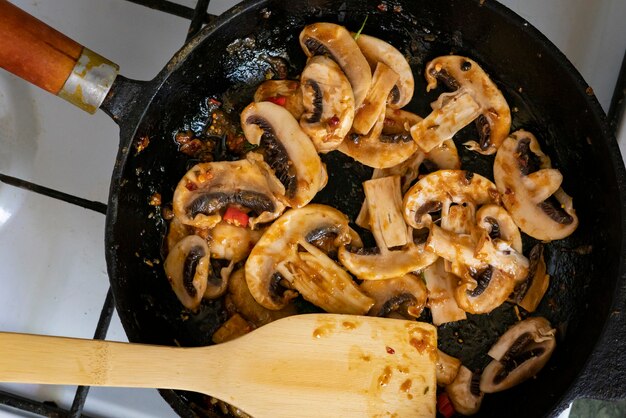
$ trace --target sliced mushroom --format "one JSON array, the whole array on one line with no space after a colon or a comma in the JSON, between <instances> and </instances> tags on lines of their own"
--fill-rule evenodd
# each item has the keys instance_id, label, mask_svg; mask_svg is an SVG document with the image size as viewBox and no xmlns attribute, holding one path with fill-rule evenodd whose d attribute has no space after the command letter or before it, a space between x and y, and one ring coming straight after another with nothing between
<instances>
[{"instance_id":1,"label":"sliced mushroom","mask_svg":"<svg viewBox=\"0 0 626 418\"><path fill-rule=\"evenodd\" d=\"M226 292L228 285L228 280L234 268L234 263L226 260L222 260L211 258L211 267L207 279L207 286L203 295L203 298L208 299L215 299L222 296Z\"/></svg>"},{"instance_id":2,"label":"sliced mushroom","mask_svg":"<svg viewBox=\"0 0 626 418\"><path fill-rule=\"evenodd\" d=\"M548 241L565 238L574 232L578 225L578 219L572 203L572 198L561 189L562 175L558 170L551 168L550 159L541 151L538 141L530 132L520 130L515 132L504 141L497 154L494 165L494 178L497 186L502 195L502 202L519 228L527 234L539 240Z\"/></svg>"},{"instance_id":3,"label":"sliced mushroom","mask_svg":"<svg viewBox=\"0 0 626 418\"><path fill-rule=\"evenodd\" d=\"M367 35L361 33L355 40L373 72L375 70L377 63L382 62L388 66L399 75L399 77L387 100L388 106L395 109L400 109L410 102L414 92L414 80L412 71L410 65L400 51L388 43L380 39Z\"/></svg>"},{"instance_id":4,"label":"sliced mushroom","mask_svg":"<svg viewBox=\"0 0 626 418\"><path fill-rule=\"evenodd\" d=\"M413 274L406 274L405 276L391 279L375 281L365 281L360 285L360 289L366 294L374 299L375 303L368 313L369 316L387 317L394 313L398 314L407 319L414 318L418 318L421 314L426 304L428 292L424 282L418 277Z\"/></svg>"},{"instance_id":5,"label":"sliced mushroom","mask_svg":"<svg viewBox=\"0 0 626 418\"><path fill-rule=\"evenodd\" d=\"M345 27L331 23L321 22L305 26L299 37L301 47L307 56L310 57L317 55L327 55L337 62L349 80L354 94L355 104L355 108L358 108L363 102L370 87L372 77L370 67L350 33Z\"/></svg>"},{"instance_id":6,"label":"sliced mushroom","mask_svg":"<svg viewBox=\"0 0 626 418\"><path fill-rule=\"evenodd\" d=\"M365 135L360 135L353 132L348 134L337 150L366 165L375 168L386 168L396 166L409 158L418 148L408 132L408 125L420 117L409 112L393 110L381 113L376 123L370 132Z\"/></svg>"},{"instance_id":7,"label":"sliced mushroom","mask_svg":"<svg viewBox=\"0 0 626 418\"><path fill-rule=\"evenodd\" d=\"M410 272L419 271L433 263L437 257L433 254L424 251L424 244L415 244L412 232L407 226L402 218L400 180L398 176L394 176L364 181L364 187L368 208L370 228L376 241L378 248L374 251L362 251L354 252L345 246L339 249L339 258L342 264L353 274L363 280L382 280L400 277Z\"/></svg>"},{"instance_id":8,"label":"sliced mushroom","mask_svg":"<svg viewBox=\"0 0 626 418\"><path fill-rule=\"evenodd\" d=\"M408 228L403 218L402 211L402 196L400 186L400 180L399 176L392 176L369 180L363 183L363 188L368 205L369 211L369 227L373 234L379 248L389 249L406 245L410 240Z\"/></svg>"},{"instance_id":9,"label":"sliced mushroom","mask_svg":"<svg viewBox=\"0 0 626 418\"><path fill-rule=\"evenodd\" d=\"M331 259L314 245L323 234L326 238L322 241L335 248L352 242L354 233L348 225L348 218L336 209L325 205L311 204L304 207L288 211L270 226L253 249L245 265L246 280L251 293L257 302L268 309L276 310L284 308L297 293L294 288L310 299L317 298L312 303L325 300L323 308L336 313L348 306L352 311L342 313L366 313L374 303L371 299L361 294L351 278ZM351 301L346 301L345 297L352 297ZM331 243L330 236L335 236ZM335 291L342 288L342 292ZM310 283L314 280L320 282Z\"/></svg>"},{"instance_id":10,"label":"sliced mushroom","mask_svg":"<svg viewBox=\"0 0 626 418\"><path fill-rule=\"evenodd\" d=\"M427 64L425 74L427 84L427 91L434 89L440 80L449 90L466 90L480 107L480 116L475 120L479 135L479 142L473 141L465 144L471 149L484 154L493 154L508 135L511 123L511 116L509 107L500 90L481 67L474 61L466 57L450 55L438 57Z\"/></svg>"},{"instance_id":11,"label":"sliced mushroom","mask_svg":"<svg viewBox=\"0 0 626 418\"><path fill-rule=\"evenodd\" d=\"M523 281L527 276L529 268L529 263L528 259L516 251L508 243L501 241L496 244L490 243L481 247L481 252L476 253L476 242L471 235L453 233L433 224L426 243L426 249L451 262L457 261L479 272L485 269L487 265L491 265L496 269L500 270L510 276L517 282Z\"/></svg>"},{"instance_id":12,"label":"sliced mushroom","mask_svg":"<svg viewBox=\"0 0 626 418\"><path fill-rule=\"evenodd\" d=\"M521 235L517 226L507 211L500 206L491 204L480 208L476 214L476 225L480 228L485 231L488 237L493 240L499 239L508 242L517 252L522 253L522 244Z\"/></svg>"},{"instance_id":13,"label":"sliced mushroom","mask_svg":"<svg viewBox=\"0 0 626 418\"><path fill-rule=\"evenodd\" d=\"M480 375L472 372L465 366L461 366L455 380L444 389L447 393L454 407L455 411L463 415L473 415L479 411L484 395L479 385Z\"/></svg>"},{"instance_id":14,"label":"sliced mushroom","mask_svg":"<svg viewBox=\"0 0 626 418\"><path fill-rule=\"evenodd\" d=\"M449 355L442 351L438 349L438 359L436 365L436 371L437 385L442 386L446 386L452 383L457 375L461 366L461 361L454 357Z\"/></svg>"},{"instance_id":15,"label":"sliced mushroom","mask_svg":"<svg viewBox=\"0 0 626 418\"><path fill-rule=\"evenodd\" d=\"M358 134L366 134L370 132L378 120L381 113L384 114L386 108L387 100L399 77L390 67L383 63L379 62L373 75L370 88L365 98L360 106L356 108L352 129Z\"/></svg>"},{"instance_id":16,"label":"sliced mushroom","mask_svg":"<svg viewBox=\"0 0 626 418\"><path fill-rule=\"evenodd\" d=\"M298 123L288 111L281 106L268 102L261 102L248 105L241 114L241 122L244 133L249 142L260 146L265 159L285 188L285 197L291 207L302 207L312 200L316 193L324 187L327 181L326 169L309 137L303 132Z\"/></svg>"},{"instance_id":17,"label":"sliced mushroom","mask_svg":"<svg viewBox=\"0 0 626 418\"><path fill-rule=\"evenodd\" d=\"M401 189L403 194L411 187L413 183L420 175L424 175L442 169L460 169L460 161L456 146L452 140L447 140L440 146L435 148L428 153L425 153L418 149L406 160L395 166L383 169L375 169L371 178L374 179L396 175L400 176ZM409 115L405 120L409 117L420 119L418 116L402 110L392 110L388 109L385 121L385 128L400 125L394 119L390 119L389 115L404 114ZM368 221L369 216L365 199L355 222L356 224L364 228L369 229Z\"/></svg>"},{"instance_id":18,"label":"sliced mushroom","mask_svg":"<svg viewBox=\"0 0 626 418\"><path fill-rule=\"evenodd\" d=\"M533 317L520 322L508 329L498 340L488 353L494 360L483 371L480 383L480 390L486 393L492 393L508 389L534 376L545 366L556 346L555 331L547 320L541 317Z\"/></svg>"},{"instance_id":19,"label":"sliced mushroom","mask_svg":"<svg viewBox=\"0 0 626 418\"><path fill-rule=\"evenodd\" d=\"M374 300L362 292L353 281L350 275L324 253L313 245L304 241L300 243L307 251L298 253L298 261L286 260L276 266L279 272L292 283L293 287L297 289L304 299L308 301L330 313L363 315L369 311L374 304Z\"/></svg>"},{"instance_id":20,"label":"sliced mushroom","mask_svg":"<svg viewBox=\"0 0 626 418\"><path fill-rule=\"evenodd\" d=\"M304 113L300 119L300 125L305 133L310 137L318 152L326 153L337 148L351 128L355 112L354 98L350 83L339 66L330 58L323 56L315 56L309 59L301 75L301 94L303 98Z\"/></svg>"},{"instance_id":21,"label":"sliced mushroom","mask_svg":"<svg viewBox=\"0 0 626 418\"><path fill-rule=\"evenodd\" d=\"M543 245L538 242L531 250L529 254L530 265L527 279L523 282L518 284L515 288L513 299L516 303L528 312L534 312L542 299L549 286L550 277L547 273L546 264L543 255Z\"/></svg>"},{"instance_id":22,"label":"sliced mushroom","mask_svg":"<svg viewBox=\"0 0 626 418\"><path fill-rule=\"evenodd\" d=\"M181 222L182 221L178 218L174 216L168 225L168 229L166 241L167 248L166 249L168 252L181 240L185 237L193 233L193 228Z\"/></svg>"},{"instance_id":23,"label":"sliced mushroom","mask_svg":"<svg viewBox=\"0 0 626 418\"><path fill-rule=\"evenodd\" d=\"M258 304L250 292L246 281L244 269L239 269L230 276L228 286L227 301L227 305L232 305L234 310L257 327L265 325L278 319L297 314L295 307L291 304L280 310L270 310Z\"/></svg>"},{"instance_id":24,"label":"sliced mushroom","mask_svg":"<svg viewBox=\"0 0 626 418\"><path fill-rule=\"evenodd\" d=\"M296 120L299 120L304 112L303 97L299 82L294 80L267 80L259 85L254 95L254 102L271 101L281 105L293 115Z\"/></svg>"},{"instance_id":25,"label":"sliced mushroom","mask_svg":"<svg viewBox=\"0 0 626 418\"><path fill-rule=\"evenodd\" d=\"M427 268L423 272L429 294L427 306L430 308L434 325L438 326L445 323L463 320L467 318L466 311L460 308L455 299L454 290L458 285L459 279L455 276L445 270L444 264L444 260L440 258Z\"/></svg>"},{"instance_id":26,"label":"sliced mushroom","mask_svg":"<svg viewBox=\"0 0 626 418\"><path fill-rule=\"evenodd\" d=\"M389 251L383 252L376 249L372 251L363 250L351 251L352 249L348 247L341 247L339 250L339 259L344 266L353 274L361 280L384 280L401 276L409 272L415 272L420 271L432 264L438 257L434 254L424 249L424 244L415 244L412 242L398 250Z\"/></svg>"},{"instance_id":27,"label":"sliced mushroom","mask_svg":"<svg viewBox=\"0 0 626 418\"><path fill-rule=\"evenodd\" d=\"M440 145L446 140L451 139L455 134L474 120L480 115L480 106L466 90L460 90L454 93L446 93L442 95L438 101L433 104L433 111L423 120L411 127L411 136L423 152L428 152Z\"/></svg>"},{"instance_id":28,"label":"sliced mushroom","mask_svg":"<svg viewBox=\"0 0 626 418\"><path fill-rule=\"evenodd\" d=\"M166 275L171 286L179 300L187 309L195 310L200 304L206 289L209 275L212 271L210 263L210 255L208 246L205 240L195 235L189 235L178 242L170 251L164 263L164 267Z\"/></svg>"},{"instance_id":29,"label":"sliced mushroom","mask_svg":"<svg viewBox=\"0 0 626 418\"><path fill-rule=\"evenodd\" d=\"M270 172L269 168L258 155L248 152L247 159L229 162L220 162L200 163L191 168L179 182L174 192L173 203L173 210L176 217L184 224L200 228L210 229L221 221L221 212L229 205L237 205L252 211L254 216L250 216L250 224L253 228L257 223L268 222L277 218L284 211L285 205L275 197L284 193L284 188Z\"/></svg>"},{"instance_id":30,"label":"sliced mushroom","mask_svg":"<svg viewBox=\"0 0 626 418\"><path fill-rule=\"evenodd\" d=\"M209 229L207 240L210 245L211 256L218 259L222 259L237 262L246 258L256 243L261 237L263 230L252 230L249 228L245 228L222 221L210 230Z\"/></svg>"},{"instance_id":31,"label":"sliced mushroom","mask_svg":"<svg viewBox=\"0 0 626 418\"><path fill-rule=\"evenodd\" d=\"M484 177L467 171L459 170L440 170L425 176L416 183L404 196L404 218L409 225L417 229L429 226L432 222L431 212L442 211L442 216L447 213L451 204L470 204L476 207L487 204L499 202L499 194L494 184Z\"/></svg>"},{"instance_id":32,"label":"sliced mushroom","mask_svg":"<svg viewBox=\"0 0 626 418\"><path fill-rule=\"evenodd\" d=\"M505 243L499 248L494 248L490 253L475 255L476 241L468 234L457 234L445 230L433 224L426 245L426 249L440 256L451 263L454 274L460 277L460 281L455 290L455 298L459 306L466 311L475 314L490 312L504 302L514 289L516 284L525 278L528 272L528 260Z\"/></svg>"}]
</instances>

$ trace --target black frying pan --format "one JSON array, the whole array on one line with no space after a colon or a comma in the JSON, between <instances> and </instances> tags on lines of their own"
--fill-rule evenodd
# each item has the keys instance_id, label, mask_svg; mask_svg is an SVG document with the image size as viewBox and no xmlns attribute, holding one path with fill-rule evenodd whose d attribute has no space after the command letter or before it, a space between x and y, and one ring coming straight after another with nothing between
<instances>
[{"instance_id":1,"label":"black frying pan","mask_svg":"<svg viewBox=\"0 0 626 418\"><path fill-rule=\"evenodd\" d=\"M608 129L603 112L589 87L565 57L540 33L509 10L492 1L467 0L445 1L420 0L387 2L355 0L336 2L319 0L283 2L255 0L242 3L208 25L179 52L153 81L139 82L118 76L101 108L121 126L121 140L112 180L106 227L106 251L109 274L118 312L130 340L143 343L195 345L209 344L212 332L226 319L222 301L206 302L196 314L184 312L169 286L160 264L145 261L161 260L161 244L167 227L158 210L148 203L155 191L161 194L163 202L171 201L174 187L192 162L177 150L173 137L178 130L191 129L200 133L208 121L207 98L217 98L236 114L250 101L255 86L262 81L273 60L266 57L281 57L287 60L291 77L298 75L305 61L296 38L304 25L316 21L338 22L355 31L369 15L364 32L387 40L408 56L416 77L416 94L408 109L425 116L437 92L426 95L422 71L427 61L439 55L452 53L470 56L482 65L502 90L513 112L513 129L524 128L535 133L555 166L565 175L564 188L573 197L581 225L571 237L547 245L545 254L552 283L536 314L546 316L559 331L557 351L537 378L502 393L486 396L478 417L555 416L577 397L616 399L626 397L626 305L626 216L626 173L614 138ZM469 320L440 327L440 345L446 352L459 357L472 368L484 366L486 350L515 319L512 306L506 305L489 315L470 316ZM360 182L370 177L370 170L332 152L325 157L331 181L315 200L338 207L354 219L363 197ZM196 394L163 390L162 395L181 416L217 416L207 408L206 399ZM491 177L491 160L465 151L461 146L463 168ZM474 134L469 127L455 138L459 144ZM139 153L137 147L147 136L150 144ZM534 242L526 236L525 249Z\"/></svg>"}]
</instances>

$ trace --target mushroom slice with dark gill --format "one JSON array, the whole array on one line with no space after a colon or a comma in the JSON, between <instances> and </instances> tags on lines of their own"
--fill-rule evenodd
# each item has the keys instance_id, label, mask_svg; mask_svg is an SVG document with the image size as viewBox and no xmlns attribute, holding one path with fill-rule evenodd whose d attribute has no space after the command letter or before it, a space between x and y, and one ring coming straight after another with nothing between
<instances>
[{"instance_id":1,"label":"mushroom slice with dark gill","mask_svg":"<svg viewBox=\"0 0 626 418\"><path fill-rule=\"evenodd\" d=\"M245 276L245 272L243 268L234 272L230 277L228 283L228 288L226 296L226 305L228 310L233 314L237 313L242 316L256 327L262 326L279 319L296 314L297 312L294 305L290 304L280 310L271 310L264 307L257 302L249 291Z\"/></svg>"},{"instance_id":2,"label":"mushroom slice with dark gill","mask_svg":"<svg viewBox=\"0 0 626 418\"><path fill-rule=\"evenodd\" d=\"M208 284L208 277L212 272L209 249L205 240L198 236L194 235L189 235L178 242L170 251L164 263L164 267L166 275L171 286L179 300L187 309L194 310L199 306Z\"/></svg>"},{"instance_id":3,"label":"mushroom slice with dark gill","mask_svg":"<svg viewBox=\"0 0 626 418\"><path fill-rule=\"evenodd\" d=\"M304 112L299 120L303 131L310 137L318 152L326 153L337 148L351 128L355 113L354 98L350 83L339 66L330 58L323 56L315 56L309 59L301 75L301 93L303 100Z\"/></svg>"},{"instance_id":4,"label":"mushroom slice with dark gill","mask_svg":"<svg viewBox=\"0 0 626 418\"><path fill-rule=\"evenodd\" d=\"M276 310L284 308L299 292L305 299L329 312L352 314L365 314L375 302L362 293L348 274L334 261L326 253L353 242L354 233L348 225L348 218L338 210L328 206L316 204L311 204L301 208L289 210L269 227L252 251L245 265L246 282L252 295L258 303L268 309ZM325 248L323 252L316 244Z\"/></svg>"},{"instance_id":5,"label":"mushroom slice with dark gill","mask_svg":"<svg viewBox=\"0 0 626 418\"><path fill-rule=\"evenodd\" d=\"M464 205L471 205L475 208L486 204L499 203L499 194L494 184L484 177L464 170L440 170L429 174L420 179L404 196L404 217L407 223L414 228L418 229L430 226L432 219L431 213L441 211L442 218L446 217L451 204Z\"/></svg>"},{"instance_id":6,"label":"mushroom slice with dark gill","mask_svg":"<svg viewBox=\"0 0 626 418\"><path fill-rule=\"evenodd\" d=\"M528 261L522 254L518 253L507 244L503 242L497 247L493 246L490 252L477 255L475 251L477 243L472 235L452 232L433 224L426 244L426 249L440 256L450 264L452 273L459 277L458 283L453 291L458 306L467 312L477 314L490 312L504 302L514 289L516 284L524 280L528 272Z\"/></svg>"},{"instance_id":7,"label":"mushroom slice with dark gill","mask_svg":"<svg viewBox=\"0 0 626 418\"><path fill-rule=\"evenodd\" d=\"M359 162L370 167L381 169L396 166L409 158L417 150L417 146L412 139L408 130L410 125L421 117L406 111L389 109L379 115L377 122L368 134L362 135L353 132L349 133L340 145L338 150Z\"/></svg>"},{"instance_id":8,"label":"mushroom slice with dark gill","mask_svg":"<svg viewBox=\"0 0 626 418\"><path fill-rule=\"evenodd\" d=\"M352 127L353 131L358 134L366 134L371 131L379 118L379 115L385 113L386 106L389 95L398 79L398 74L393 71L390 67L380 61L376 66L376 69L372 77L370 88L362 104L356 108L355 115Z\"/></svg>"},{"instance_id":9,"label":"mushroom slice with dark gill","mask_svg":"<svg viewBox=\"0 0 626 418\"><path fill-rule=\"evenodd\" d=\"M465 144L469 148L483 154L494 154L509 133L511 122L511 115L509 107L502 93L484 70L474 61L466 57L451 55L436 58L427 64L425 72L427 84L427 92L437 87L438 82L442 82L449 90L464 90L469 93L480 108L480 114L475 121L479 136L479 142L471 141Z\"/></svg>"},{"instance_id":10,"label":"mushroom slice with dark gill","mask_svg":"<svg viewBox=\"0 0 626 418\"><path fill-rule=\"evenodd\" d=\"M241 114L241 125L247 140L251 143L260 146L260 151L269 165L285 188L285 199L291 207L302 207L312 200L316 193L326 185L327 179L326 169L309 137L302 130L299 124L289 112L281 106L268 102L261 102L248 105Z\"/></svg>"},{"instance_id":11,"label":"mushroom slice with dark gill","mask_svg":"<svg viewBox=\"0 0 626 418\"><path fill-rule=\"evenodd\" d=\"M460 160L455 143L451 140L447 140L441 145L433 149L428 154L418 149L406 160L394 166L383 169L374 169L371 179L374 179L396 175L400 176L401 186L401 190L403 194L412 186L414 181L420 176L442 169L460 169ZM410 113L402 110L387 109L387 116L385 120L385 129L390 129L393 127L407 131L409 125L403 128L401 124L401 120L419 120L419 116ZM355 222L358 225L369 230L369 217L365 200ZM396 118L396 116L406 114L411 115L408 117Z\"/></svg>"},{"instance_id":12,"label":"mushroom slice with dark gill","mask_svg":"<svg viewBox=\"0 0 626 418\"><path fill-rule=\"evenodd\" d=\"M524 232L534 238L544 241L549 241L565 238L574 232L578 225L578 220L571 198L560 188L563 178L559 170L551 168L550 158L541 151L537 138L529 132L520 130L515 132L504 141L496 156L494 164L494 178L499 191L502 195L502 202L519 228Z\"/></svg>"},{"instance_id":13,"label":"mushroom slice with dark gill","mask_svg":"<svg viewBox=\"0 0 626 418\"><path fill-rule=\"evenodd\" d=\"M269 167L263 161L261 157L253 153L248 153L247 158L240 161L200 163L191 168L179 182L174 192L173 203L173 210L177 219L184 224L199 228L210 229L222 220L222 212L230 205L236 205L251 211L249 223L252 228L258 223L268 222L276 218L284 211L285 205L275 197L284 193L284 189L271 172Z\"/></svg>"},{"instance_id":14,"label":"mushroom slice with dark gill","mask_svg":"<svg viewBox=\"0 0 626 418\"><path fill-rule=\"evenodd\" d=\"M381 317L389 317L393 315L399 315L399 317L407 319L418 318L421 314L426 303L428 292L424 283L420 278L413 274L407 274L401 277L376 281L368 280L361 283L360 288L363 292L374 299L375 303L367 315Z\"/></svg>"},{"instance_id":15,"label":"mushroom slice with dark gill","mask_svg":"<svg viewBox=\"0 0 626 418\"><path fill-rule=\"evenodd\" d=\"M445 390L449 397L454 407L455 411L463 415L473 415L479 411L484 395L479 386L480 375L472 372L466 366L461 366L456 377L452 383L446 386Z\"/></svg>"},{"instance_id":16,"label":"mushroom slice with dark gill","mask_svg":"<svg viewBox=\"0 0 626 418\"><path fill-rule=\"evenodd\" d=\"M500 206L491 204L481 207L476 214L476 225L483 230L487 237L492 240L502 240L508 242L517 252L522 253L522 244L521 235L517 226L508 212Z\"/></svg>"},{"instance_id":17,"label":"mushroom slice with dark gill","mask_svg":"<svg viewBox=\"0 0 626 418\"><path fill-rule=\"evenodd\" d=\"M541 317L532 317L518 323L507 330L498 340L488 353L494 360L484 369L480 383L480 390L486 393L497 392L508 389L534 376L545 366L556 346L555 331L547 320Z\"/></svg>"},{"instance_id":18,"label":"mushroom slice with dark gill","mask_svg":"<svg viewBox=\"0 0 626 418\"><path fill-rule=\"evenodd\" d=\"M259 85L254 95L254 101L257 102L269 101L282 106L292 114L298 121L304 112L303 100L302 93L299 82L294 80L267 80Z\"/></svg>"},{"instance_id":19,"label":"mushroom slice with dark gill","mask_svg":"<svg viewBox=\"0 0 626 418\"><path fill-rule=\"evenodd\" d=\"M528 276L525 281L516 285L514 292L512 296L513 301L528 312L534 312L538 306L549 286L550 281L550 277L547 273L547 269L543 254L543 244L537 243L531 250L529 254L530 264Z\"/></svg>"},{"instance_id":20,"label":"mushroom slice with dark gill","mask_svg":"<svg viewBox=\"0 0 626 418\"><path fill-rule=\"evenodd\" d=\"M318 55L326 55L333 59L341 68L351 83L355 101L355 108L360 107L364 100L370 87L372 76L369 64L361 52L356 42L349 32L345 27L333 23L319 22L306 26L299 35L300 44L307 57Z\"/></svg>"},{"instance_id":21,"label":"mushroom slice with dark gill","mask_svg":"<svg viewBox=\"0 0 626 418\"><path fill-rule=\"evenodd\" d=\"M455 93L443 93L438 100L431 104L433 111L424 119L411 127L410 132L413 139L424 152L428 152L440 145L446 140L453 138L456 133L473 121L480 115L480 106L466 90L459 90Z\"/></svg>"},{"instance_id":22,"label":"mushroom slice with dark gill","mask_svg":"<svg viewBox=\"0 0 626 418\"><path fill-rule=\"evenodd\" d=\"M403 276L410 272L420 271L434 262L437 256L424 250L424 243L418 244L414 242L412 229L408 228L403 219L401 209L401 201L400 180L398 176L369 180L363 183L368 207L370 229L377 243L377 248L373 251L359 251L355 252L345 246L341 247L339 251L339 260L349 271L361 280L384 280Z\"/></svg>"},{"instance_id":23,"label":"mushroom slice with dark gill","mask_svg":"<svg viewBox=\"0 0 626 418\"><path fill-rule=\"evenodd\" d=\"M375 37L363 34L359 34L356 41L361 51L365 57L373 72L378 62L384 63L400 76L392 89L387 102L388 106L394 109L400 109L409 103L414 93L414 80L412 71L410 65L400 51L388 43Z\"/></svg>"}]
</instances>

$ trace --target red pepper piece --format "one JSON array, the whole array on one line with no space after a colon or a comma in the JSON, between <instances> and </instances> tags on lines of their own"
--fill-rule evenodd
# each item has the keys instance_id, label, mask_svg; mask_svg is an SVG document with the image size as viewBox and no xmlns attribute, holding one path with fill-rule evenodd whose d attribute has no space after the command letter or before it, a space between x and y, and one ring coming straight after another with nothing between
<instances>
[{"instance_id":1,"label":"red pepper piece","mask_svg":"<svg viewBox=\"0 0 626 418\"><path fill-rule=\"evenodd\" d=\"M269 101L273 103L278 105L283 106L286 104L286 97L282 96L274 96L276 97L271 97L267 98L267 101Z\"/></svg>"},{"instance_id":2,"label":"red pepper piece","mask_svg":"<svg viewBox=\"0 0 626 418\"><path fill-rule=\"evenodd\" d=\"M451 402L447 393L443 392L438 396L437 401L437 409L440 414L446 418L452 417L455 413L455 409Z\"/></svg>"},{"instance_id":3,"label":"red pepper piece","mask_svg":"<svg viewBox=\"0 0 626 418\"><path fill-rule=\"evenodd\" d=\"M239 209L233 206L229 206L226 211L223 217L223 220L231 224L242 227L247 227L249 220L249 216L245 213Z\"/></svg>"}]
</instances>

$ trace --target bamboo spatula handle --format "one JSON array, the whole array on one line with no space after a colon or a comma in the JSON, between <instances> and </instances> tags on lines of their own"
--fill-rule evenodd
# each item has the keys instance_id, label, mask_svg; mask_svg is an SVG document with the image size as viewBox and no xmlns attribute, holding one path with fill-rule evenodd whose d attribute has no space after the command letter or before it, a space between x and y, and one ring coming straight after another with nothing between
<instances>
[{"instance_id":1,"label":"bamboo spatula handle","mask_svg":"<svg viewBox=\"0 0 626 418\"><path fill-rule=\"evenodd\" d=\"M88 340L59 337L6 333L0 333L0 380L6 382L79 385L94 385L183 389L185 379L177 378L194 366L185 354L189 349Z\"/></svg>"}]
</instances>

